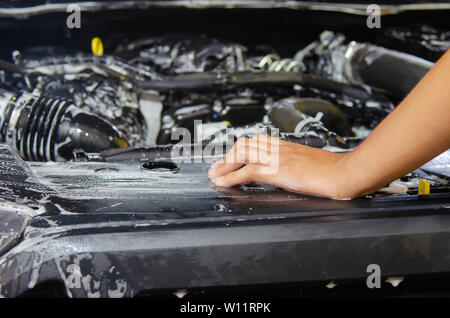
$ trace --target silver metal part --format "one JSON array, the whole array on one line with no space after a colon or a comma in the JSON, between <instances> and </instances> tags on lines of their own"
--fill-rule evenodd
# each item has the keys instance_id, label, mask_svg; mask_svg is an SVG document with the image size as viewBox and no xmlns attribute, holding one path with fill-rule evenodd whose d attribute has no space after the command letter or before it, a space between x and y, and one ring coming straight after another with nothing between
<instances>
[{"instance_id":1,"label":"silver metal part","mask_svg":"<svg viewBox=\"0 0 450 318\"><path fill-rule=\"evenodd\" d=\"M159 94L156 92L144 92L140 94L139 103L139 109L145 121L146 127L146 133L144 137L145 143L147 145L156 144L157 137L161 127L161 114L163 107Z\"/></svg>"},{"instance_id":2,"label":"silver metal part","mask_svg":"<svg viewBox=\"0 0 450 318\"><path fill-rule=\"evenodd\" d=\"M301 61L289 58L282 59L276 54L268 54L260 59L257 64L257 68L264 70L267 70L273 72L281 72L279 71L288 72L295 72L304 71L306 68L304 64Z\"/></svg>"},{"instance_id":3,"label":"silver metal part","mask_svg":"<svg viewBox=\"0 0 450 318\"><path fill-rule=\"evenodd\" d=\"M305 118L305 119L298 123L299 124L295 127L294 134L300 135L302 133L308 131L308 129L307 128L313 125L323 125L321 121L323 114L322 112L318 112L315 117L308 116L304 114L301 115Z\"/></svg>"}]
</instances>

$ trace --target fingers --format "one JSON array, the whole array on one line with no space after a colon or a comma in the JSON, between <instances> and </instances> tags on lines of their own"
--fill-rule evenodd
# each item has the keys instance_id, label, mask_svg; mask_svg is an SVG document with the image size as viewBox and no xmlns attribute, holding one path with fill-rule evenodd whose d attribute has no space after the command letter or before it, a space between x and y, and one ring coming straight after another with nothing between
<instances>
[{"instance_id":1,"label":"fingers","mask_svg":"<svg viewBox=\"0 0 450 318\"><path fill-rule=\"evenodd\" d=\"M244 139L240 139L235 143L231 149L224 158L217 162L212 164L207 174L211 177L218 177L223 175L227 173L238 169L245 165L245 161L241 160L236 160L239 147L243 144L245 145L248 139L246 138Z\"/></svg>"},{"instance_id":2,"label":"fingers","mask_svg":"<svg viewBox=\"0 0 450 318\"><path fill-rule=\"evenodd\" d=\"M251 139L245 138L240 138L224 158L220 161L211 165L211 168L208 173L210 177L218 177L241 168L246 164L252 163L265 164L269 164L271 159L272 153L270 145L263 141L262 141L255 136Z\"/></svg>"},{"instance_id":3,"label":"fingers","mask_svg":"<svg viewBox=\"0 0 450 318\"><path fill-rule=\"evenodd\" d=\"M225 187L229 187L240 184L245 183L256 181L254 174L256 170L254 165L247 165L239 169L231 172L223 176L211 180L218 186Z\"/></svg>"},{"instance_id":4,"label":"fingers","mask_svg":"<svg viewBox=\"0 0 450 318\"><path fill-rule=\"evenodd\" d=\"M208 172L209 177L213 178L222 176L227 173L235 170L239 169L245 165L245 163L225 163L223 158L221 161L212 164L210 169Z\"/></svg>"}]
</instances>

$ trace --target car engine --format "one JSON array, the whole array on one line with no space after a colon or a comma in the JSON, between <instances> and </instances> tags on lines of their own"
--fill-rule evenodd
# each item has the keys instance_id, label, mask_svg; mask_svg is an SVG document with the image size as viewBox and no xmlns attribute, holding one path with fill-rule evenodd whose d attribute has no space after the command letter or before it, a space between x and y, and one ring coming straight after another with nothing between
<instances>
[{"instance_id":1,"label":"car engine","mask_svg":"<svg viewBox=\"0 0 450 318\"><path fill-rule=\"evenodd\" d=\"M324 30L317 40L299 49L293 57L281 57L274 48L263 45L251 47L219 40L200 34L169 34L119 42L112 52L104 55L94 45L102 45L100 38L93 39L93 54L78 53L55 47L34 47L11 52L13 62L1 61L0 130L1 142L9 144L27 161L109 161L170 159L175 144L179 143L179 128L189 132L188 139L181 142L194 146L205 147L209 144L229 144L241 137L259 134L271 134L289 141L333 151L348 151L354 149L415 85L432 66L432 62L410 54L386 48L375 44L352 41L342 34ZM443 52L448 41L445 37L436 47ZM192 156L190 151L182 151L180 156Z\"/></svg>"},{"instance_id":2,"label":"car engine","mask_svg":"<svg viewBox=\"0 0 450 318\"><path fill-rule=\"evenodd\" d=\"M239 138L267 135L294 143L337 153L350 152L357 148L396 107L450 47L449 4L418 0L386 1L369 5L369 1L199 0L104 0L82 1L52 0L5 0L0 5L0 191L0 297L145 297L147 304L180 313L182 304L200 305L221 296L229 300L216 305L219 314L227 301L253 305L253 298L271 302L273 298L450 296L450 149L415 170L383 186L375 192L349 200L330 199L278 187L274 176L246 180L275 180L271 183L247 182L226 188L210 176L211 163L223 158ZM403 135L398 151L409 149L396 157L398 166L411 166L407 154L417 134ZM367 173L338 183L343 191L350 182L364 182L364 176L374 172L364 165ZM275 156L263 168L278 168ZM423 108L433 112L432 100L424 102ZM379 26L368 23L379 17ZM331 171L332 176L343 176L339 171ZM298 301L292 301L293 309L298 310ZM379 13L367 9L379 7Z\"/></svg>"}]
</instances>

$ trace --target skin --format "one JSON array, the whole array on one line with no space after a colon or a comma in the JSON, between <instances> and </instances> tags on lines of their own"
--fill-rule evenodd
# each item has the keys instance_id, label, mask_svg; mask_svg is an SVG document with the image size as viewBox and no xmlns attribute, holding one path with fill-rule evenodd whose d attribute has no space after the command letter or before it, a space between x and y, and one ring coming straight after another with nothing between
<instances>
[{"instance_id":1,"label":"skin","mask_svg":"<svg viewBox=\"0 0 450 318\"><path fill-rule=\"evenodd\" d=\"M409 94L373 131L354 151L345 153L336 153L288 142L262 135L255 136L250 139L244 138L239 139L227 155L220 161L212 164L208 174L212 181L218 186L228 187L249 182L257 182L275 185L286 190L335 199L350 199L374 192L393 181L418 168L450 147L450 51L449 49ZM274 168L275 173L267 173L268 168ZM278 160L271 160L278 155Z\"/></svg>"}]
</instances>

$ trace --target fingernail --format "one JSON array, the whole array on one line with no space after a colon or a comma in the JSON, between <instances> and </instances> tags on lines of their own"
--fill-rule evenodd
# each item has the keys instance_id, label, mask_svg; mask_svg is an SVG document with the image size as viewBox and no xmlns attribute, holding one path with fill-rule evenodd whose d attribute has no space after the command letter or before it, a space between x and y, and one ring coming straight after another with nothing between
<instances>
[{"instance_id":1,"label":"fingernail","mask_svg":"<svg viewBox=\"0 0 450 318\"><path fill-rule=\"evenodd\" d=\"M219 167L220 163L216 162L212 164L210 168L210 171L214 171L215 170Z\"/></svg>"},{"instance_id":2,"label":"fingernail","mask_svg":"<svg viewBox=\"0 0 450 318\"><path fill-rule=\"evenodd\" d=\"M208 175L214 174L213 173L216 169L217 171L217 169L219 165L218 163L213 163L210 168L208 172Z\"/></svg>"},{"instance_id":3,"label":"fingernail","mask_svg":"<svg viewBox=\"0 0 450 318\"><path fill-rule=\"evenodd\" d=\"M224 178L222 175L221 177L218 177L211 180L217 185L220 185Z\"/></svg>"}]
</instances>

